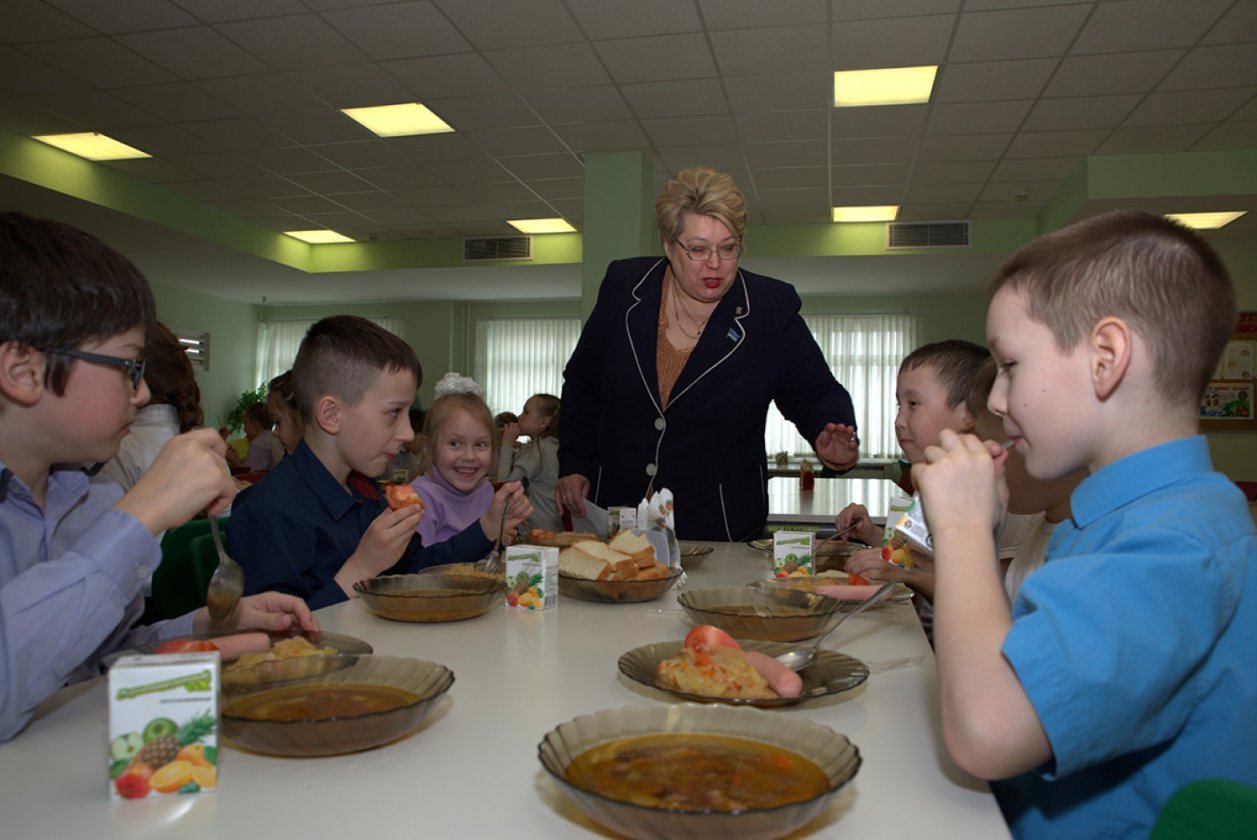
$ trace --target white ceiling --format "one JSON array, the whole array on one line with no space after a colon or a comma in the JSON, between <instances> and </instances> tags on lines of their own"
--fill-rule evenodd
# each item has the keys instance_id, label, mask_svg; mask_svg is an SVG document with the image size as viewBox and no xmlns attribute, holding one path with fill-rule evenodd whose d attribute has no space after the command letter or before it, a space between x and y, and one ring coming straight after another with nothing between
<instances>
[{"instance_id":1,"label":"white ceiling","mask_svg":"<svg viewBox=\"0 0 1257 840\"><path fill-rule=\"evenodd\" d=\"M1257 148L1257 0L455 0L4 0L0 12L0 128L19 134L102 130L155 156L107 166L272 230L327 227L359 239L406 239L510 234L506 218L561 215L580 228L583 214L582 154L591 151L641 150L652 163L658 185L674 169L701 163L728 170L747 193L753 225L827 222L830 204L902 204L901 220L1032 218L1084 156ZM510 297L579 297L579 267L458 269L456 288L445 269L310 276L3 177L0 206L59 216L105 235L153 276L178 281L203 273L207 291L242 300L357 300L502 297L501 271L511 272ZM830 108L832 70L940 63L933 99L927 105L856 109ZM454 134L378 139L336 109L421 99L458 130ZM833 260L748 260L746 265L788 278L807 294L813 281L833 291ZM889 291L911 258L843 259L843 276L869 277L869 290ZM960 283L991 260L949 259Z\"/></svg>"}]
</instances>

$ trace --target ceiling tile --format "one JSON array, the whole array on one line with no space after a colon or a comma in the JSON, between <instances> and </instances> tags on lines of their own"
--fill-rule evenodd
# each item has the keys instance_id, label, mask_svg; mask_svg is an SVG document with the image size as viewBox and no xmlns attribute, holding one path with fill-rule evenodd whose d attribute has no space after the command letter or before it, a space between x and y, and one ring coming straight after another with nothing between
<instances>
[{"instance_id":1,"label":"ceiling tile","mask_svg":"<svg viewBox=\"0 0 1257 840\"><path fill-rule=\"evenodd\" d=\"M753 170L756 185L759 190L772 189L784 189L813 188L819 185L828 185L828 172L826 167L810 167L764 168L760 167Z\"/></svg>"},{"instance_id":2,"label":"ceiling tile","mask_svg":"<svg viewBox=\"0 0 1257 840\"><path fill-rule=\"evenodd\" d=\"M922 132L930 105L916 105L840 108L832 109L830 129L833 137L851 137L917 136Z\"/></svg>"},{"instance_id":3,"label":"ceiling tile","mask_svg":"<svg viewBox=\"0 0 1257 840\"><path fill-rule=\"evenodd\" d=\"M609 81L600 62L587 43L557 45L548 47L530 47L502 50L487 54L486 58L503 77L510 80L512 88L520 91L532 89L560 87L566 86L575 78L583 85L603 84Z\"/></svg>"},{"instance_id":4,"label":"ceiling tile","mask_svg":"<svg viewBox=\"0 0 1257 840\"><path fill-rule=\"evenodd\" d=\"M120 86L152 84L173 81L175 77L164 69L138 55L114 41L106 38L88 38L69 41L48 42L28 45L23 49L30 55L60 70L98 87L105 88Z\"/></svg>"},{"instance_id":5,"label":"ceiling tile","mask_svg":"<svg viewBox=\"0 0 1257 840\"><path fill-rule=\"evenodd\" d=\"M291 196L278 196L268 199L270 203L281 209L294 214L306 216L321 213L336 213L343 212L344 208L323 197L314 195L293 195Z\"/></svg>"},{"instance_id":6,"label":"ceiling tile","mask_svg":"<svg viewBox=\"0 0 1257 840\"><path fill-rule=\"evenodd\" d=\"M835 139L832 144L832 158L835 164L910 162L918 152L919 140L914 137L894 137L890 138L877 138L875 142L864 139ZM990 156L982 154L983 158Z\"/></svg>"},{"instance_id":7,"label":"ceiling tile","mask_svg":"<svg viewBox=\"0 0 1257 840\"><path fill-rule=\"evenodd\" d=\"M512 180L488 184L479 184L467 185L457 188L459 193L463 195L469 202L489 204L508 202L535 201L538 197L522 183Z\"/></svg>"},{"instance_id":8,"label":"ceiling tile","mask_svg":"<svg viewBox=\"0 0 1257 840\"><path fill-rule=\"evenodd\" d=\"M1231 121L1246 120L1257 120L1257 98L1254 99L1240 108L1227 119Z\"/></svg>"},{"instance_id":9,"label":"ceiling tile","mask_svg":"<svg viewBox=\"0 0 1257 840\"><path fill-rule=\"evenodd\" d=\"M336 203L358 213L365 213L387 209L397 209L407 206L404 202L392 194L379 190L373 190L368 192L344 193L335 195L334 199Z\"/></svg>"},{"instance_id":10,"label":"ceiling tile","mask_svg":"<svg viewBox=\"0 0 1257 840\"><path fill-rule=\"evenodd\" d=\"M581 230L583 221L583 199L571 198L550 200L549 203L559 215L579 230Z\"/></svg>"},{"instance_id":11,"label":"ceiling tile","mask_svg":"<svg viewBox=\"0 0 1257 840\"><path fill-rule=\"evenodd\" d=\"M325 103L314 97L282 75L268 73L262 74L205 80L197 83L198 87L247 114L263 114L290 111L311 110L325 107Z\"/></svg>"},{"instance_id":12,"label":"ceiling tile","mask_svg":"<svg viewBox=\"0 0 1257 840\"><path fill-rule=\"evenodd\" d=\"M1074 54L1120 52L1192 46L1216 22L1232 0L1193 0L1189 4L1176 0L1119 0L1095 4L1093 12L1070 51Z\"/></svg>"},{"instance_id":13,"label":"ceiling tile","mask_svg":"<svg viewBox=\"0 0 1257 840\"><path fill-rule=\"evenodd\" d=\"M609 85L535 91L521 94L531 107L535 109L543 121L550 123L593 122L627 119L633 116L616 86Z\"/></svg>"},{"instance_id":14,"label":"ceiling tile","mask_svg":"<svg viewBox=\"0 0 1257 840\"><path fill-rule=\"evenodd\" d=\"M205 202L210 206L227 213L247 218L261 216L273 216L275 212L274 206L264 200L250 199L237 200L215 201Z\"/></svg>"},{"instance_id":15,"label":"ceiling tile","mask_svg":"<svg viewBox=\"0 0 1257 840\"><path fill-rule=\"evenodd\" d=\"M251 150L246 151L242 157L273 174L288 174L326 171L336 168L336 164L305 147L289 146L288 147Z\"/></svg>"},{"instance_id":16,"label":"ceiling tile","mask_svg":"<svg viewBox=\"0 0 1257 840\"><path fill-rule=\"evenodd\" d=\"M659 147L670 146L716 144L734 139L735 131L731 118L727 115L712 115L708 116L645 119L640 121L643 129L654 145ZM778 138L758 138L762 139L780 139Z\"/></svg>"},{"instance_id":17,"label":"ceiling tile","mask_svg":"<svg viewBox=\"0 0 1257 840\"><path fill-rule=\"evenodd\" d=\"M225 178L220 181L235 197L243 199L252 198L265 198L269 199L302 195L305 191L286 179L274 176L263 176L247 178Z\"/></svg>"},{"instance_id":18,"label":"ceiling tile","mask_svg":"<svg viewBox=\"0 0 1257 840\"><path fill-rule=\"evenodd\" d=\"M951 61L982 61L998 59L1027 58L1063 55L1091 10L1087 5L1066 5L1053 7L967 13L961 16L949 57Z\"/></svg>"},{"instance_id":19,"label":"ceiling tile","mask_svg":"<svg viewBox=\"0 0 1257 840\"><path fill-rule=\"evenodd\" d=\"M362 61L365 55L317 15L298 15L288 17L224 23L216 27L219 31L272 68L289 70L338 64L354 64ZM283 38L276 37L276 31L283 31Z\"/></svg>"},{"instance_id":20,"label":"ceiling tile","mask_svg":"<svg viewBox=\"0 0 1257 840\"><path fill-rule=\"evenodd\" d=\"M407 161L404 154L382 139L335 143L313 146L311 150L344 168L354 168L387 165L404 165Z\"/></svg>"},{"instance_id":21,"label":"ceiling tile","mask_svg":"<svg viewBox=\"0 0 1257 840\"><path fill-rule=\"evenodd\" d=\"M1188 150L1210 130L1210 125L1197 124L1149 127L1124 127L1114 130L1096 150L1096 154L1130 154L1180 152Z\"/></svg>"},{"instance_id":22,"label":"ceiling tile","mask_svg":"<svg viewBox=\"0 0 1257 840\"><path fill-rule=\"evenodd\" d=\"M615 120L611 121L582 123L551 126L570 150L577 152L587 152L625 150L637 150L648 146L649 142L639 123L632 120Z\"/></svg>"},{"instance_id":23,"label":"ceiling tile","mask_svg":"<svg viewBox=\"0 0 1257 840\"><path fill-rule=\"evenodd\" d=\"M958 102L1008 100L1038 98L1057 64L1057 59L1041 58L1033 59L967 63L950 63L941 68L934 95L935 102Z\"/></svg>"},{"instance_id":24,"label":"ceiling tile","mask_svg":"<svg viewBox=\"0 0 1257 840\"><path fill-rule=\"evenodd\" d=\"M171 155L167 158L169 162L187 169L209 179L220 179L257 176L265 174L259 167L233 154L215 152L202 154L182 155Z\"/></svg>"},{"instance_id":25,"label":"ceiling tile","mask_svg":"<svg viewBox=\"0 0 1257 840\"><path fill-rule=\"evenodd\" d=\"M5 7L4 42L18 44L32 41L53 40L78 37L86 37L97 34L95 30L40 0L6 0Z\"/></svg>"},{"instance_id":26,"label":"ceiling tile","mask_svg":"<svg viewBox=\"0 0 1257 840\"><path fill-rule=\"evenodd\" d=\"M1216 23L1212 29L1200 42L1205 45L1211 45L1254 41L1253 33L1257 32L1257 3L1249 1L1237 3Z\"/></svg>"},{"instance_id":27,"label":"ceiling tile","mask_svg":"<svg viewBox=\"0 0 1257 840\"><path fill-rule=\"evenodd\" d=\"M913 183L908 186L902 199L906 202L941 203L967 202L975 200L983 188L983 184L919 184Z\"/></svg>"},{"instance_id":28,"label":"ceiling tile","mask_svg":"<svg viewBox=\"0 0 1257 840\"><path fill-rule=\"evenodd\" d=\"M304 5L298 0L174 0L179 6L194 15L200 20L209 23L220 23L229 21L259 18L285 16L305 12L308 6L315 9L312 3Z\"/></svg>"},{"instance_id":29,"label":"ceiling tile","mask_svg":"<svg viewBox=\"0 0 1257 840\"><path fill-rule=\"evenodd\" d=\"M406 205L413 207L422 207L440 204L455 204L466 201L462 194L450 186L432 186L426 187L398 190L394 190L393 194Z\"/></svg>"},{"instance_id":30,"label":"ceiling tile","mask_svg":"<svg viewBox=\"0 0 1257 840\"><path fill-rule=\"evenodd\" d=\"M1128 127L1220 122L1227 118L1257 93L1257 88L1225 88L1213 90L1155 93L1147 97L1129 116L1122 125Z\"/></svg>"},{"instance_id":31,"label":"ceiling tile","mask_svg":"<svg viewBox=\"0 0 1257 840\"><path fill-rule=\"evenodd\" d=\"M772 76L749 76L727 77L722 80L734 112L753 112L768 109L777 110L809 108L832 105L832 76L829 72L822 74L792 74Z\"/></svg>"},{"instance_id":32,"label":"ceiling tile","mask_svg":"<svg viewBox=\"0 0 1257 840\"><path fill-rule=\"evenodd\" d=\"M1137 52L1102 55L1071 56L1063 60L1045 91L1045 95L1053 97L1082 96L1131 93L1144 93L1154 89L1157 84L1186 52L1182 50L1163 50L1152 52Z\"/></svg>"},{"instance_id":33,"label":"ceiling tile","mask_svg":"<svg viewBox=\"0 0 1257 840\"><path fill-rule=\"evenodd\" d=\"M431 135L391 138L389 142L391 146L399 151L411 162L424 163L440 161L467 160L482 160L485 156L468 138L457 133L444 133Z\"/></svg>"},{"instance_id":34,"label":"ceiling tile","mask_svg":"<svg viewBox=\"0 0 1257 840\"><path fill-rule=\"evenodd\" d=\"M961 4L959 0L844 0L840 3L831 4L831 12L833 20L855 20L877 18L887 18L958 12ZM971 1L965 6L972 7Z\"/></svg>"},{"instance_id":35,"label":"ceiling tile","mask_svg":"<svg viewBox=\"0 0 1257 840\"><path fill-rule=\"evenodd\" d=\"M117 36L117 41L156 64L185 79L200 79L259 73L267 69L263 63L207 25L180 29Z\"/></svg>"},{"instance_id":36,"label":"ceiling tile","mask_svg":"<svg viewBox=\"0 0 1257 840\"><path fill-rule=\"evenodd\" d=\"M82 126L72 119L52 112L30 101L16 97L0 97L0 123L6 130L22 135L30 135L67 132L80 130Z\"/></svg>"},{"instance_id":37,"label":"ceiling tile","mask_svg":"<svg viewBox=\"0 0 1257 840\"><path fill-rule=\"evenodd\" d=\"M492 0L437 0L436 5L470 39L477 49L488 50L509 47L560 44L582 40L582 34L563 3L558 0L514 0L510 3L503 3Z\"/></svg>"},{"instance_id":38,"label":"ceiling tile","mask_svg":"<svg viewBox=\"0 0 1257 840\"><path fill-rule=\"evenodd\" d=\"M470 132L469 139L486 153L492 156L548 154L566 152L564 145L550 128L541 126L531 126Z\"/></svg>"},{"instance_id":39,"label":"ceiling tile","mask_svg":"<svg viewBox=\"0 0 1257 840\"><path fill-rule=\"evenodd\" d=\"M827 0L775 0L767 10L761 0L698 0L704 20L712 30L758 27L766 23L766 17L771 17L771 22L783 24L810 23L825 23L827 15Z\"/></svg>"},{"instance_id":40,"label":"ceiling tile","mask_svg":"<svg viewBox=\"0 0 1257 840\"><path fill-rule=\"evenodd\" d=\"M536 178L574 177L583 175L583 165L573 154L554 154L497 158L498 164L516 178L526 181Z\"/></svg>"},{"instance_id":41,"label":"ceiling tile","mask_svg":"<svg viewBox=\"0 0 1257 840\"><path fill-rule=\"evenodd\" d=\"M81 79L56 69L48 64L11 47L0 47L0 91L19 95L84 89L89 85Z\"/></svg>"},{"instance_id":42,"label":"ceiling tile","mask_svg":"<svg viewBox=\"0 0 1257 840\"><path fill-rule=\"evenodd\" d=\"M673 0L634 0L631 14L627 14L623 0L583 0L570 5L569 9L589 39L596 40L608 38L660 35L699 30L701 26L694 6L689 3L678 3Z\"/></svg>"},{"instance_id":43,"label":"ceiling tile","mask_svg":"<svg viewBox=\"0 0 1257 840\"><path fill-rule=\"evenodd\" d=\"M982 191L978 199L982 202L1002 202L1045 201L1051 198L1061 187L1062 181L1021 181L1019 182L1002 182L988 184Z\"/></svg>"},{"instance_id":44,"label":"ceiling tile","mask_svg":"<svg viewBox=\"0 0 1257 840\"><path fill-rule=\"evenodd\" d=\"M795 73L808 73L827 74L834 69L830 66L826 28L810 23L798 26L762 26L752 29L711 32L711 42L721 74L729 76Z\"/></svg>"},{"instance_id":45,"label":"ceiling tile","mask_svg":"<svg viewBox=\"0 0 1257 840\"><path fill-rule=\"evenodd\" d=\"M309 192L321 195L334 195L340 193L351 193L372 191L373 185L352 173L345 171L327 171L325 172L295 173L286 175L287 179L293 182Z\"/></svg>"},{"instance_id":46,"label":"ceiling tile","mask_svg":"<svg viewBox=\"0 0 1257 840\"><path fill-rule=\"evenodd\" d=\"M1026 201L1022 202L1006 202L978 203L974 204L969 214L970 219L1034 219L1046 203L1042 201Z\"/></svg>"},{"instance_id":47,"label":"ceiling tile","mask_svg":"<svg viewBox=\"0 0 1257 840\"><path fill-rule=\"evenodd\" d=\"M1075 97L1040 100L1026 119L1024 128L1028 131L1047 131L1098 128L1111 128L1120 124L1140 101L1141 97L1133 94L1089 97Z\"/></svg>"},{"instance_id":48,"label":"ceiling tile","mask_svg":"<svg viewBox=\"0 0 1257 840\"><path fill-rule=\"evenodd\" d=\"M1077 130L1066 131L1023 132L1016 136L1008 149L1006 157L1013 158L1042 158L1052 156L1091 155L1110 132L1103 130Z\"/></svg>"},{"instance_id":49,"label":"ceiling tile","mask_svg":"<svg viewBox=\"0 0 1257 840\"><path fill-rule=\"evenodd\" d=\"M1257 120L1226 122L1215 128L1193 146L1193 151L1207 150L1250 149L1257 147Z\"/></svg>"},{"instance_id":50,"label":"ceiling tile","mask_svg":"<svg viewBox=\"0 0 1257 840\"><path fill-rule=\"evenodd\" d=\"M832 192L831 197L832 206L880 206L898 204L903 200L903 192L901 188L895 187L835 187Z\"/></svg>"},{"instance_id":51,"label":"ceiling tile","mask_svg":"<svg viewBox=\"0 0 1257 840\"><path fill-rule=\"evenodd\" d=\"M746 159L752 167L825 165L828 161L828 143L823 140L794 141L761 143L749 143L744 145Z\"/></svg>"},{"instance_id":52,"label":"ceiling tile","mask_svg":"<svg viewBox=\"0 0 1257 840\"><path fill-rule=\"evenodd\" d=\"M380 189L391 189L412 188L437 185L441 182L424 167L413 164L399 164L399 165L359 168L354 173Z\"/></svg>"},{"instance_id":53,"label":"ceiling tile","mask_svg":"<svg viewBox=\"0 0 1257 840\"><path fill-rule=\"evenodd\" d=\"M151 124L159 122L156 117L142 110L133 107L116 97L101 91L68 91L65 92L41 94L30 97L30 101L50 111L77 122L86 128L97 130L112 129L116 127Z\"/></svg>"},{"instance_id":54,"label":"ceiling tile","mask_svg":"<svg viewBox=\"0 0 1257 840\"><path fill-rule=\"evenodd\" d=\"M758 191L759 204L763 209L806 208L821 208L826 209L830 207L828 199L828 187L824 184L795 189L762 189Z\"/></svg>"},{"instance_id":55,"label":"ceiling tile","mask_svg":"<svg viewBox=\"0 0 1257 840\"><path fill-rule=\"evenodd\" d=\"M1217 85L1219 79L1225 79L1228 85L1257 85L1257 41L1248 43L1220 46L1202 47L1191 50L1188 54L1161 84L1160 90L1208 89Z\"/></svg>"},{"instance_id":56,"label":"ceiling tile","mask_svg":"<svg viewBox=\"0 0 1257 840\"><path fill-rule=\"evenodd\" d=\"M764 224L814 224L830 222L830 210L827 205L819 208L802 207L792 208L765 208L763 212Z\"/></svg>"},{"instance_id":57,"label":"ceiling tile","mask_svg":"<svg viewBox=\"0 0 1257 840\"><path fill-rule=\"evenodd\" d=\"M1001 158L1013 134L987 134L938 136L930 136L922 139L917 159L923 161L981 161Z\"/></svg>"},{"instance_id":58,"label":"ceiling tile","mask_svg":"<svg viewBox=\"0 0 1257 840\"><path fill-rule=\"evenodd\" d=\"M425 104L460 133L495 128L512 128L538 125L540 121L536 114L522 98L512 93L497 93L479 96L444 99L429 99Z\"/></svg>"},{"instance_id":59,"label":"ceiling tile","mask_svg":"<svg viewBox=\"0 0 1257 840\"><path fill-rule=\"evenodd\" d=\"M992 173L990 181L1013 181L1060 180L1070 175L1082 160L1079 156L1064 157L1032 158L1001 161Z\"/></svg>"},{"instance_id":60,"label":"ceiling tile","mask_svg":"<svg viewBox=\"0 0 1257 840\"><path fill-rule=\"evenodd\" d=\"M196 25L199 21L168 0L146 0L142 2L115 2L102 3L97 0L45 0L51 5L70 15L101 33L110 34L172 28Z\"/></svg>"},{"instance_id":61,"label":"ceiling tile","mask_svg":"<svg viewBox=\"0 0 1257 840\"><path fill-rule=\"evenodd\" d=\"M380 60L472 51L472 47L440 11L429 2L403 2L323 13L321 17L373 59Z\"/></svg>"},{"instance_id":62,"label":"ceiling tile","mask_svg":"<svg viewBox=\"0 0 1257 840\"><path fill-rule=\"evenodd\" d=\"M219 181L181 181L162 185L165 189L198 201L227 200L234 200L238 198L229 187Z\"/></svg>"},{"instance_id":63,"label":"ceiling tile","mask_svg":"<svg viewBox=\"0 0 1257 840\"><path fill-rule=\"evenodd\" d=\"M615 82L620 83L711 77L717 75L716 66L705 37L701 34L677 34L669 35L595 42L594 47ZM578 74L576 78L586 78Z\"/></svg>"},{"instance_id":64,"label":"ceiling tile","mask_svg":"<svg viewBox=\"0 0 1257 840\"><path fill-rule=\"evenodd\" d=\"M339 111L327 109L305 112L274 114L263 117L263 121L270 127L286 137L295 144L311 146L321 144L364 140L372 135L368 130Z\"/></svg>"},{"instance_id":65,"label":"ceiling tile","mask_svg":"<svg viewBox=\"0 0 1257 840\"><path fill-rule=\"evenodd\" d=\"M172 83L113 89L117 97L154 116L166 121L179 122L190 120L223 118L240 115L238 109L194 84L186 82Z\"/></svg>"},{"instance_id":66,"label":"ceiling tile","mask_svg":"<svg viewBox=\"0 0 1257 840\"><path fill-rule=\"evenodd\" d=\"M718 79L710 78L657 82L636 83L621 85L620 89L635 115L642 118L655 117L687 116L723 113L728 113L724 92Z\"/></svg>"},{"instance_id":67,"label":"ceiling tile","mask_svg":"<svg viewBox=\"0 0 1257 840\"><path fill-rule=\"evenodd\" d=\"M940 15L863 21L835 22L832 27L831 48L832 70L909 66L941 63L947 55L949 42L955 22L955 15Z\"/></svg>"},{"instance_id":68,"label":"ceiling tile","mask_svg":"<svg viewBox=\"0 0 1257 840\"><path fill-rule=\"evenodd\" d=\"M386 62L382 65L399 80L422 99L439 98L484 94L508 90L512 88L501 74L480 55L466 54L457 54Z\"/></svg>"},{"instance_id":69,"label":"ceiling tile","mask_svg":"<svg viewBox=\"0 0 1257 840\"><path fill-rule=\"evenodd\" d=\"M972 183L982 183L990 178L997 164L996 159L977 161L918 162L911 169L913 183L920 184Z\"/></svg>"},{"instance_id":70,"label":"ceiling tile","mask_svg":"<svg viewBox=\"0 0 1257 840\"><path fill-rule=\"evenodd\" d=\"M321 212L313 210L303 213L302 217L311 221L316 229L328 229L350 235L350 238L358 238L352 234L361 231L368 230L373 226L373 222L360 214L348 211L331 202L332 212ZM278 204L289 199L281 199L274 202Z\"/></svg>"},{"instance_id":71,"label":"ceiling tile","mask_svg":"<svg viewBox=\"0 0 1257 840\"><path fill-rule=\"evenodd\" d=\"M224 150L249 150L259 148L277 148L289 145L289 141L282 135L268 127L257 118L247 117L182 123L184 127L191 133L203 138Z\"/></svg>"},{"instance_id":72,"label":"ceiling tile","mask_svg":"<svg viewBox=\"0 0 1257 840\"><path fill-rule=\"evenodd\" d=\"M741 183L738 173L746 173L746 167L740 146L732 143L718 143L711 145L685 146L679 147L660 147L659 152L664 164L662 171L656 173L662 180L666 180L668 174L696 166L709 166L731 175L737 182Z\"/></svg>"},{"instance_id":73,"label":"ceiling tile","mask_svg":"<svg viewBox=\"0 0 1257 840\"><path fill-rule=\"evenodd\" d=\"M141 180L156 184L163 184L201 179L201 175L156 157L143 159L106 161L100 162L110 168Z\"/></svg>"},{"instance_id":74,"label":"ceiling tile","mask_svg":"<svg viewBox=\"0 0 1257 840\"><path fill-rule=\"evenodd\" d=\"M414 92L404 84L379 66L374 64L359 64L320 68L310 68L289 72L286 79L321 102L334 108L365 107L400 103L415 100Z\"/></svg>"},{"instance_id":75,"label":"ceiling tile","mask_svg":"<svg viewBox=\"0 0 1257 840\"><path fill-rule=\"evenodd\" d=\"M820 139L828 137L828 121L830 108L799 111L766 112L734 115L739 138L745 142L763 142ZM723 117L718 116L714 120L721 121Z\"/></svg>"},{"instance_id":76,"label":"ceiling tile","mask_svg":"<svg viewBox=\"0 0 1257 840\"><path fill-rule=\"evenodd\" d=\"M217 146L203 138L191 133L179 125L165 124L119 128L110 132L115 138L135 147L157 156L213 153L218 151Z\"/></svg>"},{"instance_id":77,"label":"ceiling tile","mask_svg":"<svg viewBox=\"0 0 1257 840\"><path fill-rule=\"evenodd\" d=\"M584 179L577 177L567 177L568 178L533 179L528 182L528 186L543 198L548 200L574 198L583 199L584 193Z\"/></svg>"},{"instance_id":78,"label":"ceiling tile","mask_svg":"<svg viewBox=\"0 0 1257 840\"><path fill-rule=\"evenodd\" d=\"M884 187L891 186L902 188L907 182L910 172L915 180L915 170L909 163L844 165L836 161L832 169L832 186L837 187L874 186Z\"/></svg>"},{"instance_id":79,"label":"ceiling tile","mask_svg":"<svg viewBox=\"0 0 1257 840\"><path fill-rule=\"evenodd\" d=\"M1033 100L1015 100L1011 101L958 103L941 103L933 106L925 133L932 135L976 134L1010 132L1018 130L1033 104Z\"/></svg>"}]
</instances>

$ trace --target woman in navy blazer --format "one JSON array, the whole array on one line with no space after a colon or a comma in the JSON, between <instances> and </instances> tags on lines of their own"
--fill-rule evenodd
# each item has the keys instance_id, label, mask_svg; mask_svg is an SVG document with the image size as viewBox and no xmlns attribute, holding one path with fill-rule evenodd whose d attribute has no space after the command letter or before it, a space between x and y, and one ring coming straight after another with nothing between
<instances>
[{"instance_id":1,"label":"woman in navy blazer","mask_svg":"<svg viewBox=\"0 0 1257 840\"><path fill-rule=\"evenodd\" d=\"M815 447L821 462L839 471L854 465L858 448L851 396L835 379L801 316L799 295L786 283L738 268L746 206L732 179L711 169L691 169L673 176L655 204L666 256L617 260L608 267L594 308L565 370L559 437L560 480L557 492L559 507L583 516L586 498L601 506L635 505L651 491L669 487L674 494L677 533L682 539L739 541L759 536L767 516L765 426L768 405L773 402Z\"/></svg>"}]
</instances>

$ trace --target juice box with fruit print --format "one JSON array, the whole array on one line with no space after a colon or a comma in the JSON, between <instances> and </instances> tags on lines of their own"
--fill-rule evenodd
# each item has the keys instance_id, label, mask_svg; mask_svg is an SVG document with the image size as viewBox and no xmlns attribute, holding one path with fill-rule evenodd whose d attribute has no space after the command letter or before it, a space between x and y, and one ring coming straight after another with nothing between
<instances>
[{"instance_id":1,"label":"juice box with fruit print","mask_svg":"<svg viewBox=\"0 0 1257 840\"><path fill-rule=\"evenodd\" d=\"M811 576L814 572L813 541L815 535L809 532L776 531L773 536L773 576L779 578L791 576Z\"/></svg>"},{"instance_id":2,"label":"juice box with fruit print","mask_svg":"<svg viewBox=\"0 0 1257 840\"><path fill-rule=\"evenodd\" d=\"M221 656L216 652L125 656L117 660L109 671L109 728L108 757L110 794L112 799L138 799L171 794L213 791L217 785L218 692Z\"/></svg>"},{"instance_id":3,"label":"juice box with fruit print","mask_svg":"<svg viewBox=\"0 0 1257 840\"><path fill-rule=\"evenodd\" d=\"M558 548L526 545L510 546L506 549L506 573L507 587L506 604L508 608L539 610L549 609L557 604Z\"/></svg>"}]
</instances>

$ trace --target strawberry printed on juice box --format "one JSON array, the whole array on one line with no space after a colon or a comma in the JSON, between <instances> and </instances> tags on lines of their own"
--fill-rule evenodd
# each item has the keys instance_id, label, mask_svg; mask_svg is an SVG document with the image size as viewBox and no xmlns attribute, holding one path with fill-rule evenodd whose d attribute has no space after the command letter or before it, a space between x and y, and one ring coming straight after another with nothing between
<instances>
[{"instance_id":1,"label":"strawberry printed on juice box","mask_svg":"<svg viewBox=\"0 0 1257 840\"><path fill-rule=\"evenodd\" d=\"M218 773L217 748L220 655L216 652L125 656L116 661L109 673L109 736L107 750L110 796L114 799L135 799L172 794L208 792L216 789Z\"/></svg>"}]
</instances>

